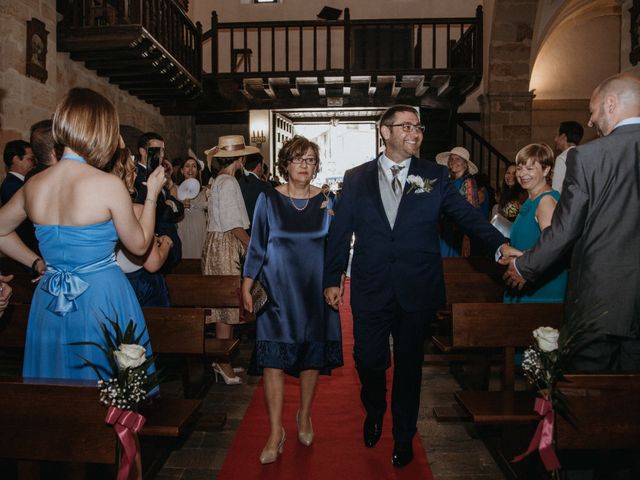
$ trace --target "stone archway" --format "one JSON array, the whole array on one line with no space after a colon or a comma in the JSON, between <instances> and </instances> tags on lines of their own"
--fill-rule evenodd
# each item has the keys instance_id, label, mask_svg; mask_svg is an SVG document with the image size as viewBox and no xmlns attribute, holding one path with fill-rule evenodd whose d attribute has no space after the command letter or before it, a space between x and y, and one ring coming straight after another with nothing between
<instances>
[{"instance_id":1,"label":"stone archway","mask_svg":"<svg viewBox=\"0 0 640 480\"><path fill-rule=\"evenodd\" d=\"M493 9L488 60L487 93L480 97L483 134L492 144L508 158L514 158L518 150L525 144L530 142L532 126L532 103L534 95L529 91L531 45L539 0L495 0Z\"/></svg>"}]
</instances>

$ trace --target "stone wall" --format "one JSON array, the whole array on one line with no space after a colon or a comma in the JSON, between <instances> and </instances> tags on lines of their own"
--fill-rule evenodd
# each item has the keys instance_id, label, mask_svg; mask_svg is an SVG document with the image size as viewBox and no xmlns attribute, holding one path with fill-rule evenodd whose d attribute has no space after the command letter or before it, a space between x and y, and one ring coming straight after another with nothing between
<instances>
[{"instance_id":1,"label":"stone wall","mask_svg":"<svg viewBox=\"0 0 640 480\"><path fill-rule=\"evenodd\" d=\"M55 0L0 0L0 22L3 40L0 44L0 150L10 140L19 138L28 139L30 126L40 120L50 118L59 99L72 87L85 87L93 89L111 100L118 111L121 123L143 131L156 131L166 138L168 157L186 156L187 148L195 144L195 130L193 118L162 116L159 109L130 95L115 85L110 84L108 80L85 68L83 63L72 61L69 54L56 52L56 21ZM26 76L26 22L34 17L45 23L48 34L46 65L49 76L45 84Z\"/></svg>"},{"instance_id":2,"label":"stone wall","mask_svg":"<svg viewBox=\"0 0 640 480\"><path fill-rule=\"evenodd\" d=\"M577 99L573 100L533 100L532 122L533 126L531 140L533 142L541 142L546 143L553 148L554 144L553 140L557 134L557 130L560 123L564 121L576 121L582 125L584 129L584 135L582 143L589 141L597 137L595 129L587 127L589 116L589 99Z\"/></svg>"}]
</instances>

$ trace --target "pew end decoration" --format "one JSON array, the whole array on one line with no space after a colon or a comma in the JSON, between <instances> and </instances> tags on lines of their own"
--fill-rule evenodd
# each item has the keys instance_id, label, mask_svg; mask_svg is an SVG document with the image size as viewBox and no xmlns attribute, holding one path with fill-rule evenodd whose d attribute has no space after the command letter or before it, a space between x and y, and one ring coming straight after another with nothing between
<instances>
[{"instance_id":1,"label":"pew end decoration","mask_svg":"<svg viewBox=\"0 0 640 480\"><path fill-rule=\"evenodd\" d=\"M75 342L70 345L93 345L105 354L111 371L107 379L97 365L82 357L85 366L92 368L99 379L97 383L100 403L108 407L105 422L113 426L120 441L118 445L118 480L126 480L134 463L136 463L139 450L136 434L141 431L146 418L137 412L141 404L148 400L148 394L158 387L160 380L158 370L150 374L146 372L154 363L156 355L146 356L148 342L144 345L140 344L145 332L137 334L134 322L130 320L123 333L118 323L107 318L107 323L100 322L105 344L94 342Z\"/></svg>"},{"instance_id":2,"label":"pew end decoration","mask_svg":"<svg viewBox=\"0 0 640 480\"><path fill-rule=\"evenodd\" d=\"M533 343L525 350L522 367L526 380L538 390L539 397L535 400L534 409L541 417L534 435L526 451L511 461L518 462L537 449L546 470L550 472L553 479L559 479L561 466L555 451L555 415L559 414L571 424L575 426L575 420L570 410L567 399L563 392L556 388L556 384L564 378L564 374L571 368L572 360L577 350L588 343L588 337L596 333L594 322L577 318L573 316L563 323L560 330L549 327L539 327L533 331Z\"/></svg>"}]
</instances>

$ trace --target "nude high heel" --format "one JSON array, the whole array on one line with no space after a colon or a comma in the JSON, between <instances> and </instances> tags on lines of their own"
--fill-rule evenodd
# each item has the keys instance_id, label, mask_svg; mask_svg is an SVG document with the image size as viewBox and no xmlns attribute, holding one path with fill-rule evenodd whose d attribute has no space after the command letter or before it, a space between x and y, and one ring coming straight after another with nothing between
<instances>
[{"instance_id":1,"label":"nude high heel","mask_svg":"<svg viewBox=\"0 0 640 480\"><path fill-rule=\"evenodd\" d=\"M264 465L264 464L268 464L273 463L277 460L278 456L283 453L283 449L285 440L285 431L282 427L282 436L280 441L277 447L273 449L268 449L270 448L265 447L261 453L260 458L260 463Z\"/></svg>"},{"instance_id":2,"label":"nude high heel","mask_svg":"<svg viewBox=\"0 0 640 480\"><path fill-rule=\"evenodd\" d=\"M312 444L314 436L313 427L312 428L311 418L309 418L309 423L311 428L311 432L303 432L300 430L299 417L300 410L298 410L296 414L296 421L298 432L298 439L300 443L308 447Z\"/></svg>"},{"instance_id":3,"label":"nude high heel","mask_svg":"<svg viewBox=\"0 0 640 480\"><path fill-rule=\"evenodd\" d=\"M224 371L217 363L213 363L212 365L216 381L218 383L218 376L222 377L223 380L226 385L232 385L243 384L242 379L238 376L233 377L229 377Z\"/></svg>"}]
</instances>

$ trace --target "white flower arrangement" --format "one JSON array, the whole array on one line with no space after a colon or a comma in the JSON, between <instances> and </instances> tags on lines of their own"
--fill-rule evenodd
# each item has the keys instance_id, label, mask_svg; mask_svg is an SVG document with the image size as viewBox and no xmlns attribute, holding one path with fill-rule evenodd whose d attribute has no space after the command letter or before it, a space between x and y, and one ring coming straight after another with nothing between
<instances>
[{"instance_id":1,"label":"white flower arrangement","mask_svg":"<svg viewBox=\"0 0 640 480\"><path fill-rule=\"evenodd\" d=\"M153 363L155 359L155 354L147 358L145 346L140 345L144 332L136 336L136 326L131 319L123 333L118 323L107 319L115 334L111 334L106 324L100 323L104 338L106 347L95 342L76 342L71 345L94 345L105 353L112 371L110 378L104 378L97 366L85 359L85 365L93 369L99 378L97 385L99 389L100 401L103 405L116 407L122 410L136 410L141 402L145 401L147 393L154 389L159 383L158 371L147 376L147 370Z\"/></svg>"},{"instance_id":2,"label":"white flower arrangement","mask_svg":"<svg viewBox=\"0 0 640 480\"><path fill-rule=\"evenodd\" d=\"M437 178L429 179L424 179L420 176L416 175L410 175L406 178L408 183L409 181L410 187L407 193L413 192L414 194L429 193L433 190L433 185L437 180Z\"/></svg>"}]
</instances>

